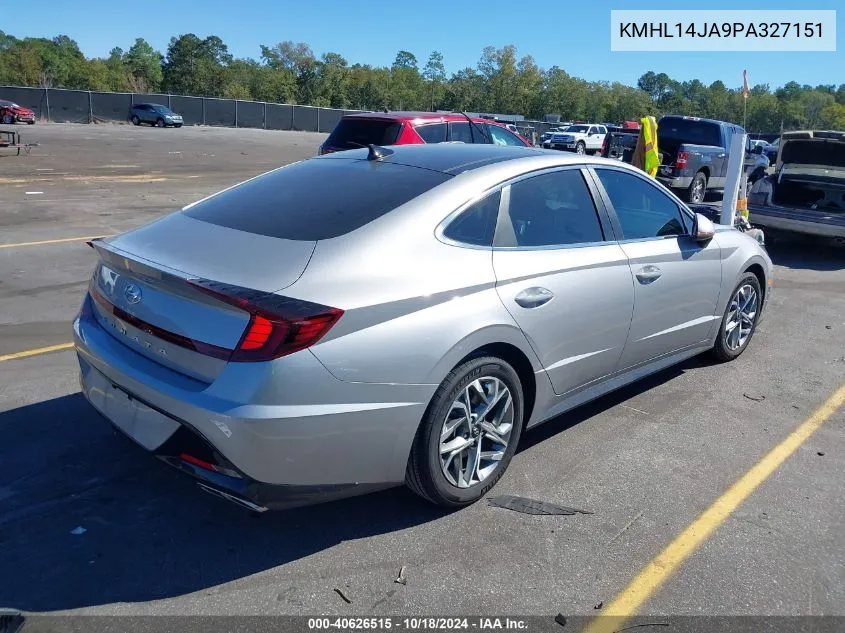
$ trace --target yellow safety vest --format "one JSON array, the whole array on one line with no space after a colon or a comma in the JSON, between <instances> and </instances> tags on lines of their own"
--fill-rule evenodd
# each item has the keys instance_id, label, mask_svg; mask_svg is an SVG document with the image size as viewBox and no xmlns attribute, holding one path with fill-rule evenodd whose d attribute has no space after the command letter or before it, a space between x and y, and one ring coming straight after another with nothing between
<instances>
[{"instance_id":1,"label":"yellow safety vest","mask_svg":"<svg viewBox=\"0 0 845 633\"><path fill-rule=\"evenodd\" d=\"M641 118L643 138L645 145L644 159L645 165L645 171L652 179L656 176L660 162L657 143L657 123L655 117L650 116Z\"/></svg>"}]
</instances>

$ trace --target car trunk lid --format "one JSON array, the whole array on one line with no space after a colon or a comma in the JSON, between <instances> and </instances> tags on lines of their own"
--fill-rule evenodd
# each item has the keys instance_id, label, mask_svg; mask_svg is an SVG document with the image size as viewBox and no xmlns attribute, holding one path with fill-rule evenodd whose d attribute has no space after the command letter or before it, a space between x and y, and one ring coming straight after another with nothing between
<instances>
[{"instance_id":1,"label":"car trunk lid","mask_svg":"<svg viewBox=\"0 0 845 633\"><path fill-rule=\"evenodd\" d=\"M205 382L212 382L223 369L251 323L251 315L248 310L219 299L201 285L211 283L218 287L248 288L254 293L269 294L291 285L302 274L317 242L288 240L252 234L204 222L176 213L146 226L114 238L91 242L101 258L91 282L94 314L101 326L130 349L171 369Z\"/></svg>"}]
</instances>

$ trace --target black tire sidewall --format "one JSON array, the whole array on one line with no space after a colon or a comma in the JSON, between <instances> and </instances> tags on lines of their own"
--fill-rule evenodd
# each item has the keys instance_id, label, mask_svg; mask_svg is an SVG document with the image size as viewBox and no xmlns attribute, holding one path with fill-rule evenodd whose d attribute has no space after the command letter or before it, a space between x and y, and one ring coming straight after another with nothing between
<instances>
[{"instance_id":1,"label":"black tire sidewall","mask_svg":"<svg viewBox=\"0 0 845 633\"><path fill-rule=\"evenodd\" d=\"M732 360L738 357L748 348L755 333L757 325L759 321L763 303L763 296L759 281L756 275L752 273L745 273L732 290L721 322L717 338L715 343L714 350L719 358L723 360ZM757 310L752 328L747 340L738 350L731 350L727 345L725 338L725 330L728 316L733 298L741 286L749 284L757 291L758 303Z\"/></svg>"},{"instance_id":2,"label":"black tire sidewall","mask_svg":"<svg viewBox=\"0 0 845 633\"><path fill-rule=\"evenodd\" d=\"M471 504L485 495L498 481L506 470L514 454L521 435L524 408L521 382L514 369L507 363L498 359L488 357L472 360L463 365L444 389L440 390L425 419L420 449L425 450L424 474L429 492L438 503L455 507ZM441 469L439 452L441 427L449 408L466 386L474 380L483 376L490 376L502 380L510 391L513 398L514 414L514 425L505 455L495 472L482 482L470 488L464 489L457 488L448 482Z\"/></svg>"},{"instance_id":3,"label":"black tire sidewall","mask_svg":"<svg viewBox=\"0 0 845 633\"><path fill-rule=\"evenodd\" d=\"M166 124L163 119L157 119L155 123L156 128L157 127L163 128L167 125Z\"/></svg>"},{"instance_id":4,"label":"black tire sidewall","mask_svg":"<svg viewBox=\"0 0 845 633\"><path fill-rule=\"evenodd\" d=\"M687 198L689 202L695 203L699 203L703 202L706 196L706 190L707 180L705 175L699 171L695 175L689 188ZM695 200L696 183L701 181L703 185L702 192L701 200Z\"/></svg>"}]
</instances>

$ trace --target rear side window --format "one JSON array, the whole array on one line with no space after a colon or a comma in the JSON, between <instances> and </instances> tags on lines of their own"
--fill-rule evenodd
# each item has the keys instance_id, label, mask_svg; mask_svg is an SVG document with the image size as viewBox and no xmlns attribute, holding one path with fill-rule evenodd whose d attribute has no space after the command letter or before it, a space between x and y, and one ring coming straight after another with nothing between
<instances>
[{"instance_id":1,"label":"rear side window","mask_svg":"<svg viewBox=\"0 0 845 633\"><path fill-rule=\"evenodd\" d=\"M498 126L492 125L488 125L487 130L492 140L493 144L497 145L520 146L526 146L518 137L507 130Z\"/></svg>"},{"instance_id":2,"label":"rear side window","mask_svg":"<svg viewBox=\"0 0 845 633\"><path fill-rule=\"evenodd\" d=\"M640 239L681 235L686 232L682 214L678 206L674 201L655 186L636 176L614 170L596 169L599 178L605 189L618 218L625 239Z\"/></svg>"},{"instance_id":3,"label":"rear side window","mask_svg":"<svg viewBox=\"0 0 845 633\"><path fill-rule=\"evenodd\" d=\"M524 247L555 246L600 242L604 239L599 219L593 201L580 170L569 169L540 175L522 180L512 184L510 192L509 217L513 230L513 244L504 244Z\"/></svg>"},{"instance_id":4,"label":"rear side window","mask_svg":"<svg viewBox=\"0 0 845 633\"><path fill-rule=\"evenodd\" d=\"M183 212L189 217L228 228L282 239L311 241L338 237L361 227L451 178L449 174L388 163L334 158L305 160L265 174L196 204Z\"/></svg>"},{"instance_id":5,"label":"rear side window","mask_svg":"<svg viewBox=\"0 0 845 633\"><path fill-rule=\"evenodd\" d=\"M401 128L401 123L390 120L347 118L340 121L327 139L326 145L335 148L344 150L365 147L371 144L380 145L392 145L397 141Z\"/></svg>"},{"instance_id":6,"label":"rear side window","mask_svg":"<svg viewBox=\"0 0 845 633\"><path fill-rule=\"evenodd\" d=\"M493 238L499 209L501 194L497 191L470 206L465 210L447 226L443 233L444 237L460 243L481 246L492 246Z\"/></svg>"},{"instance_id":7,"label":"rear side window","mask_svg":"<svg viewBox=\"0 0 845 633\"><path fill-rule=\"evenodd\" d=\"M449 141L458 141L469 144L473 143L473 138L469 122L452 122L449 124L450 136Z\"/></svg>"},{"instance_id":8,"label":"rear side window","mask_svg":"<svg viewBox=\"0 0 845 633\"><path fill-rule=\"evenodd\" d=\"M447 127L445 123L435 123L433 124L429 124L421 125L415 128L416 131L425 142L426 144L446 142L446 137Z\"/></svg>"}]
</instances>

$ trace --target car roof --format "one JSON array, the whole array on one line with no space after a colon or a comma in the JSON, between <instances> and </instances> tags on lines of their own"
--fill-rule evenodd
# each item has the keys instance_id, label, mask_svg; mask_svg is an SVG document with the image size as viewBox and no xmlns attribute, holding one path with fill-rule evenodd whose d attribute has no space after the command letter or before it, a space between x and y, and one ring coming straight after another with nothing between
<instances>
[{"instance_id":1,"label":"car roof","mask_svg":"<svg viewBox=\"0 0 845 633\"><path fill-rule=\"evenodd\" d=\"M459 113L443 113L411 111L391 111L387 112L363 112L346 114L341 118L348 119L374 119L391 120L407 122L433 122L466 121L467 117ZM495 123L499 125L504 125L504 123L485 118L469 117L473 122L482 123Z\"/></svg>"},{"instance_id":2,"label":"car roof","mask_svg":"<svg viewBox=\"0 0 845 633\"><path fill-rule=\"evenodd\" d=\"M394 152L381 161L456 175L480 168L510 161L538 159L545 163L551 161L555 165L578 164L597 161L604 163L604 159L592 159L586 160L578 155L530 147L502 146L487 144L438 143L432 144L398 145L388 148ZM370 151L362 148L324 155L309 160L365 160Z\"/></svg>"}]
</instances>

